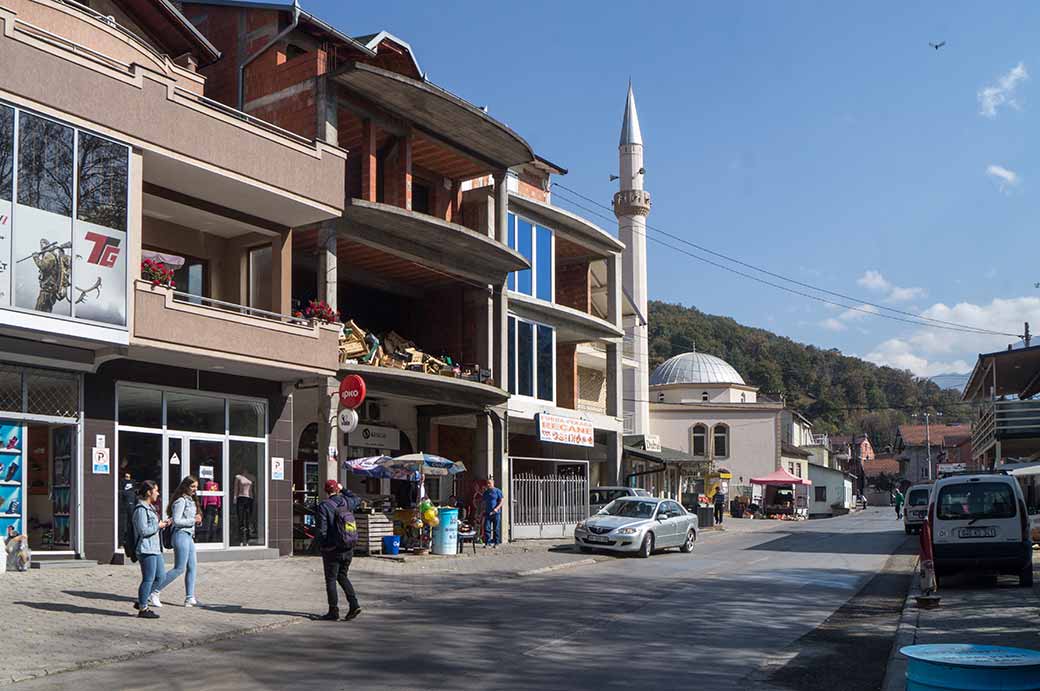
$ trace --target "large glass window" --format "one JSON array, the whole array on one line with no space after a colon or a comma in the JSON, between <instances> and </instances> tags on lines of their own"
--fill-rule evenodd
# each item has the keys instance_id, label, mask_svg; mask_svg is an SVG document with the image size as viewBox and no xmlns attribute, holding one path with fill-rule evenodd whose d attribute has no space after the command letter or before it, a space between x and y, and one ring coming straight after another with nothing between
<instances>
[{"instance_id":1,"label":"large glass window","mask_svg":"<svg viewBox=\"0 0 1040 691\"><path fill-rule=\"evenodd\" d=\"M122 546L127 524L136 501L135 490L142 480L151 480L162 484L163 477L163 458L162 435L145 433L120 431L118 435L118 449L119 457L117 479L118 535L118 545Z\"/></svg>"},{"instance_id":2,"label":"large glass window","mask_svg":"<svg viewBox=\"0 0 1040 691\"><path fill-rule=\"evenodd\" d=\"M514 214L509 214L507 235L509 246L526 258L533 268L515 272L509 275L507 283L509 289L547 301L554 301L554 271L553 232L548 228L537 225Z\"/></svg>"},{"instance_id":3,"label":"large glass window","mask_svg":"<svg viewBox=\"0 0 1040 691\"><path fill-rule=\"evenodd\" d=\"M509 316L509 357L508 388L510 392L518 395L531 397L550 402L554 402L555 384L555 333L552 327L527 321Z\"/></svg>"},{"instance_id":4,"label":"large glass window","mask_svg":"<svg viewBox=\"0 0 1040 691\"><path fill-rule=\"evenodd\" d=\"M167 416L167 428L171 430L217 434L223 434L225 430L225 414L224 399L220 398L176 392L167 392L166 396Z\"/></svg>"},{"instance_id":5,"label":"large glass window","mask_svg":"<svg viewBox=\"0 0 1040 691\"><path fill-rule=\"evenodd\" d=\"M700 424L693 426L691 447L693 456L698 457L705 457L707 453L707 426Z\"/></svg>"},{"instance_id":6,"label":"large glass window","mask_svg":"<svg viewBox=\"0 0 1040 691\"><path fill-rule=\"evenodd\" d=\"M262 443L235 441L230 441L230 456L229 485L232 491L233 512L229 520L231 530L229 539L232 546L263 545L265 540L264 529L265 524L264 509L266 505L264 489L265 469L265 448Z\"/></svg>"},{"instance_id":7,"label":"large glass window","mask_svg":"<svg viewBox=\"0 0 1040 691\"><path fill-rule=\"evenodd\" d=\"M162 424L162 391L158 390L139 387L120 387L118 391L118 418L121 425L126 426L159 428Z\"/></svg>"},{"instance_id":8,"label":"large glass window","mask_svg":"<svg viewBox=\"0 0 1040 691\"><path fill-rule=\"evenodd\" d=\"M729 456L729 428L725 425L719 424L714 427L714 436L713 443L714 457L719 458L725 458Z\"/></svg>"},{"instance_id":9,"label":"large glass window","mask_svg":"<svg viewBox=\"0 0 1040 691\"><path fill-rule=\"evenodd\" d=\"M41 116L0 104L0 305L122 326L126 326L126 303L128 204L130 155L128 147Z\"/></svg>"},{"instance_id":10,"label":"large glass window","mask_svg":"<svg viewBox=\"0 0 1040 691\"><path fill-rule=\"evenodd\" d=\"M265 433L265 422L266 406L260 402L229 400L229 433L234 436L263 437Z\"/></svg>"}]
</instances>

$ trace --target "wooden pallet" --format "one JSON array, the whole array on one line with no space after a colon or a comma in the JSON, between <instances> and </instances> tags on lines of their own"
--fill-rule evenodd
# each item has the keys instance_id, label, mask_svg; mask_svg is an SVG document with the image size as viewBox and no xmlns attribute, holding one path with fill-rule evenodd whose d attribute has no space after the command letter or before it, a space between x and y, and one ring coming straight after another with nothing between
<instances>
[{"instance_id":1,"label":"wooden pallet","mask_svg":"<svg viewBox=\"0 0 1040 691\"><path fill-rule=\"evenodd\" d=\"M359 539L355 550L361 554L382 554L382 537L393 536L393 523L388 517L380 513L371 514L356 514Z\"/></svg>"}]
</instances>

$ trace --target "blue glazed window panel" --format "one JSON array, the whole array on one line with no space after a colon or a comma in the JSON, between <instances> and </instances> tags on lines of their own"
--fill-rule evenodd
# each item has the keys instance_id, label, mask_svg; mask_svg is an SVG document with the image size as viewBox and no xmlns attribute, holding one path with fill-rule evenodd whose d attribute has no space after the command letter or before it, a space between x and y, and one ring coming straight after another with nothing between
<instances>
[{"instance_id":1,"label":"blue glazed window panel","mask_svg":"<svg viewBox=\"0 0 1040 691\"><path fill-rule=\"evenodd\" d=\"M532 397L534 392L534 326L529 322L517 321L517 328L516 364L517 391L518 395Z\"/></svg>"},{"instance_id":2,"label":"blue glazed window panel","mask_svg":"<svg viewBox=\"0 0 1040 691\"><path fill-rule=\"evenodd\" d=\"M516 394L516 350L515 346L516 330L516 319L511 316L508 320L508 345L510 350L508 368L509 366L508 377L508 390L510 394Z\"/></svg>"},{"instance_id":3,"label":"blue glazed window panel","mask_svg":"<svg viewBox=\"0 0 1040 691\"><path fill-rule=\"evenodd\" d=\"M536 297L542 300L553 301L553 276L552 232L545 227L537 226L536 231L536 269L537 273L536 280Z\"/></svg>"},{"instance_id":4,"label":"blue glazed window panel","mask_svg":"<svg viewBox=\"0 0 1040 691\"><path fill-rule=\"evenodd\" d=\"M554 335L552 327L541 325L537 326L537 397L542 400L549 401L554 400Z\"/></svg>"},{"instance_id":5,"label":"blue glazed window panel","mask_svg":"<svg viewBox=\"0 0 1040 691\"><path fill-rule=\"evenodd\" d=\"M516 225L517 245L517 250L528 262L533 264L533 251L532 242L533 228L532 224L522 219L517 219ZM531 269L527 269L517 272L516 283L516 291L529 295L533 295L533 278Z\"/></svg>"},{"instance_id":6,"label":"blue glazed window panel","mask_svg":"<svg viewBox=\"0 0 1040 691\"><path fill-rule=\"evenodd\" d=\"M508 216L508 225L507 229L508 241L508 246L512 249L516 250L516 235L515 228L516 218L514 214L510 213ZM515 272L512 272L508 275L507 284L509 290L516 290L516 276Z\"/></svg>"}]
</instances>

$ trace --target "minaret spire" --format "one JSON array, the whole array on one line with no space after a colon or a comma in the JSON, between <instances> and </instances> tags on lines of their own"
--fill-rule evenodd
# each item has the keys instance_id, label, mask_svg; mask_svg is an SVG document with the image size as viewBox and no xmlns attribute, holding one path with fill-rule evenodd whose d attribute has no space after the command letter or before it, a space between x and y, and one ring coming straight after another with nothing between
<instances>
[{"instance_id":1,"label":"minaret spire","mask_svg":"<svg viewBox=\"0 0 1040 691\"><path fill-rule=\"evenodd\" d=\"M638 362L637 368L625 367L624 374L626 433L649 435L649 374L647 314L648 308L646 242L646 218L650 210L650 194L644 190L644 146L632 84L630 79L619 142L619 190L614 197L614 211L618 220L619 236L625 247L622 264L622 279L624 293L633 306L635 314L624 318L623 324L626 336L625 352Z\"/></svg>"}]
</instances>

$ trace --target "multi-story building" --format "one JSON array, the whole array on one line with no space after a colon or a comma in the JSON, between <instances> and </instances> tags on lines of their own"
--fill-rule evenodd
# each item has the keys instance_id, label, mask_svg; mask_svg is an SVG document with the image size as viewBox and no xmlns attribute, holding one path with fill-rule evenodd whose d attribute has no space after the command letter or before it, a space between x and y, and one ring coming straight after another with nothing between
<instances>
[{"instance_id":1,"label":"multi-story building","mask_svg":"<svg viewBox=\"0 0 1040 691\"><path fill-rule=\"evenodd\" d=\"M986 470L996 469L1008 461L1035 461L1040 458L1040 402L1036 398L1040 391L1040 346L1015 347L980 355L964 390L963 399L978 406L977 418L972 428L960 427L957 431L971 434L970 451L974 468ZM935 439L934 425L931 438Z\"/></svg>"},{"instance_id":2,"label":"multi-story building","mask_svg":"<svg viewBox=\"0 0 1040 691\"><path fill-rule=\"evenodd\" d=\"M552 204L549 178L567 171L535 155L525 141L502 122L426 79L411 45L387 32L350 38L298 6L239 0L184 2L185 13L202 33L219 36L225 60L204 69L212 97L283 127L349 150L345 183L348 198L342 218L300 230L294 236L294 294L305 302L319 299L340 312L347 325L347 343L337 373L320 386L295 393L297 410L306 410L309 424L297 424L298 486L335 474L355 490L373 495L406 493L407 482L363 479L344 472L341 460L421 450L464 462L468 472L452 480L427 480L427 492L438 501L453 493L469 501L486 477L493 477L506 492L505 530L515 509L519 533L554 534L584 517L589 482L616 482L621 446L621 242L590 222ZM361 427L342 435L329 422L336 409L333 393L338 379L359 374L367 384L368 402L361 407ZM567 484L567 507L530 505L533 497L551 493L524 490L546 483ZM563 517L532 526L529 515ZM514 476L528 484L512 490Z\"/></svg>"},{"instance_id":3,"label":"multi-story building","mask_svg":"<svg viewBox=\"0 0 1040 691\"><path fill-rule=\"evenodd\" d=\"M955 423L949 424L899 425L895 449L896 457L904 467L905 479L911 483L934 480L937 476L939 462L944 462L949 450L955 448L965 436L972 433L971 425ZM948 449L945 442L947 438L951 440L952 446Z\"/></svg>"},{"instance_id":4,"label":"multi-story building","mask_svg":"<svg viewBox=\"0 0 1040 691\"><path fill-rule=\"evenodd\" d=\"M285 554L291 550L290 483L293 471L293 383L336 375L338 365L337 330L291 314L295 230L338 219L343 213L346 152L326 142L290 132L207 98L206 66L217 62L221 52L172 3L129 0L3 0L0 4L0 338L0 527L27 533L35 556L110 560L118 550L134 483L147 478L161 483L164 501L188 474L199 478L206 517L197 538L203 553L250 549L252 555Z\"/></svg>"}]
</instances>

